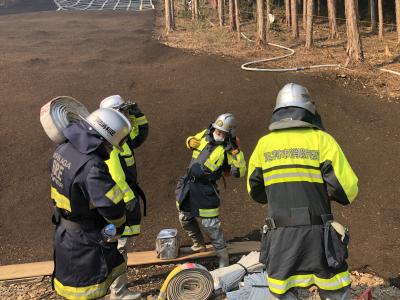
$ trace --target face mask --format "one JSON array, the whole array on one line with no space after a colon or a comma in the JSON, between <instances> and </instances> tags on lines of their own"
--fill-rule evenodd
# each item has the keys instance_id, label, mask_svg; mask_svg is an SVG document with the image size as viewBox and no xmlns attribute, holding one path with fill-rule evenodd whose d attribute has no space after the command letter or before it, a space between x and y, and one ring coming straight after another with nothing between
<instances>
[{"instance_id":1,"label":"face mask","mask_svg":"<svg viewBox=\"0 0 400 300\"><path fill-rule=\"evenodd\" d=\"M224 137L222 137L218 135L214 132L213 133L213 137L216 142L223 142L224 141Z\"/></svg>"}]
</instances>

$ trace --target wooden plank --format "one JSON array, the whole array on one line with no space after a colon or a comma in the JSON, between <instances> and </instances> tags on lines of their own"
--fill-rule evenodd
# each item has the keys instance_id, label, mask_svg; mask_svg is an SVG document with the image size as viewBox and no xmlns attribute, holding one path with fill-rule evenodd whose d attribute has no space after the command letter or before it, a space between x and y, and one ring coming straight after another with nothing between
<instances>
[{"instance_id":1,"label":"wooden plank","mask_svg":"<svg viewBox=\"0 0 400 300\"><path fill-rule=\"evenodd\" d=\"M174 263L211 257L215 256L215 252L212 250L212 246L208 246L208 251L200 253L192 253L189 248L181 248L179 257L175 259L165 260L161 260L156 257L155 251L132 252L128 253L128 266L137 266L153 264ZM51 275L53 271L53 261L46 261L41 262L11 265L0 266L0 280L7 280L43 276ZM258 251L260 247L260 242L250 241L248 242L235 242L228 245L228 250L230 254L242 254L254 251Z\"/></svg>"}]
</instances>

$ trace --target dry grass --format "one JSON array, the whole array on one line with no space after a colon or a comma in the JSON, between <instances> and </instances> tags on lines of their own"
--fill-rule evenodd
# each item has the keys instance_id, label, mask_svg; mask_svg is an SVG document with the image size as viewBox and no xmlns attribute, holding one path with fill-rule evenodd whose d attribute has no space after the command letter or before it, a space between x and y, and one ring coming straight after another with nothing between
<instances>
[{"instance_id":1,"label":"dry grass","mask_svg":"<svg viewBox=\"0 0 400 300\"><path fill-rule=\"evenodd\" d=\"M397 33L390 28L385 32L384 41L379 41L377 34L370 34L369 28L361 27L365 63L359 66L347 66L336 69L320 69L307 72L337 80L344 86L352 85L366 94L376 94L381 98L390 101L400 101L400 86L398 82L400 76L379 71L380 67L400 72L400 47L397 43ZM223 28L219 27L214 13L209 10L203 10L202 20L194 22L188 18L177 17L176 22L176 30L166 36L163 31L162 18L158 19L160 40L172 47L180 48L197 53L210 53L235 58L243 62L273 57L285 54L285 50L270 46L259 48L253 43L243 38L238 42L236 32L231 32L227 26ZM311 50L304 49L305 36L303 30L300 30L300 38L296 40L291 39L288 29L278 20L273 25L269 35L269 42L286 46L295 50L297 54L285 59L261 64L260 67L277 68L306 67L311 65L326 64L339 64L343 67L346 61L346 43L345 24L339 26L340 36L339 40L328 40L328 31L326 21L321 19L315 21L314 37L315 47ZM242 30L250 39L254 39L256 30L254 22L249 22L242 26Z\"/></svg>"}]
</instances>

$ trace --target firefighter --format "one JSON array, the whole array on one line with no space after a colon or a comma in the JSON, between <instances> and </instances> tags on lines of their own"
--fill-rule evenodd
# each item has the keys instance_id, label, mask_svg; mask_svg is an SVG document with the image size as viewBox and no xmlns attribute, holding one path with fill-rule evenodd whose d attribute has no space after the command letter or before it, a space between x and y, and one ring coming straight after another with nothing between
<instances>
[{"instance_id":1,"label":"firefighter","mask_svg":"<svg viewBox=\"0 0 400 300\"><path fill-rule=\"evenodd\" d=\"M118 251L116 241L104 235L104 229L106 225L112 223L117 227L117 236L123 232L126 218L122 191L112 179L105 163L113 147L121 148L131 129L130 121L122 114L110 109L98 109L89 115L85 120L69 125L63 132L67 141L58 147L54 153L51 162L51 197L55 206L53 221L56 226L54 241L54 271L52 279L53 287L58 294L68 299L95 299L105 295L112 282L122 276L126 276L126 265L123 257ZM139 299L140 294L136 293L135 299Z\"/></svg>"},{"instance_id":2,"label":"firefighter","mask_svg":"<svg viewBox=\"0 0 400 300\"><path fill-rule=\"evenodd\" d=\"M262 235L260 261L266 265L271 299L297 299L297 288L306 288L314 284L318 287L322 299L350 299L350 286L351 282L346 261L347 255L348 234L345 227L333 220L330 201L335 201L343 205L349 205L358 195L358 180L340 147L332 136L325 131L307 88L297 84L289 83L282 88L278 94L269 129L270 133L260 139L250 159L249 164L247 188L250 195L255 201L268 205L268 217L264 226Z\"/></svg>"},{"instance_id":3,"label":"firefighter","mask_svg":"<svg viewBox=\"0 0 400 300\"><path fill-rule=\"evenodd\" d=\"M111 153L110 157L106 162L113 180L116 182L123 192L123 197L126 207L126 220L125 229L121 237L118 241L118 249L127 261L127 238L140 235L141 208L140 205L140 198L144 202L144 206L146 206L144 193L138 185L136 163L134 153L134 149L142 145L148 135L149 127L146 117L141 111L136 103L125 102L121 96L117 95L113 95L102 100L100 104L100 108L110 108L118 111L124 114L131 121L132 129L126 141L122 146L122 151L115 147ZM128 291L125 287L127 286L127 277L121 277L111 285L111 299L135 299L121 293Z\"/></svg>"},{"instance_id":4,"label":"firefighter","mask_svg":"<svg viewBox=\"0 0 400 300\"><path fill-rule=\"evenodd\" d=\"M232 114L226 113L219 116L213 124L208 128L193 136L188 137L186 143L187 147L192 150L192 158L186 174L178 182L176 190L176 195L177 205L179 212L179 220L183 228L192 240L193 244L191 248L196 252L206 251L204 239L199 227L198 221L199 221L210 239L213 246L219 259L219 267L226 267L229 263L229 258L219 216L220 197L218 187L216 182L224 174L230 174L238 178L244 176L246 171L246 163L243 153L239 147L239 140L236 136L236 120Z\"/></svg>"}]
</instances>

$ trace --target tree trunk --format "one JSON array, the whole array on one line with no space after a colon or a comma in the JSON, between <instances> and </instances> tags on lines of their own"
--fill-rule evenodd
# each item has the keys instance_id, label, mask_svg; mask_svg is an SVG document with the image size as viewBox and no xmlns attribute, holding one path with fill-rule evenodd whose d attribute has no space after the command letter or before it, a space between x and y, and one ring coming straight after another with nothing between
<instances>
[{"instance_id":1,"label":"tree trunk","mask_svg":"<svg viewBox=\"0 0 400 300\"><path fill-rule=\"evenodd\" d=\"M329 39L338 39L339 37L338 28L336 18L336 0L327 0L328 10L329 29L330 31L329 35Z\"/></svg>"},{"instance_id":2,"label":"tree trunk","mask_svg":"<svg viewBox=\"0 0 400 300\"><path fill-rule=\"evenodd\" d=\"M237 39L240 40L241 36L240 19L240 13L239 0L234 0L235 10L235 17L236 25L237 35Z\"/></svg>"},{"instance_id":3,"label":"tree trunk","mask_svg":"<svg viewBox=\"0 0 400 300\"><path fill-rule=\"evenodd\" d=\"M270 11L270 0L266 0L266 39L268 42L268 37L270 30L270 21L269 17Z\"/></svg>"},{"instance_id":4,"label":"tree trunk","mask_svg":"<svg viewBox=\"0 0 400 300\"><path fill-rule=\"evenodd\" d=\"M306 35L306 41L305 48L307 49L311 49L309 48L313 47L313 24L314 4L314 0L307 0L307 16Z\"/></svg>"},{"instance_id":5,"label":"tree trunk","mask_svg":"<svg viewBox=\"0 0 400 300\"><path fill-rule=\"evenodd\" d=\"M320 0L317 0L317 16L320 16L321 14L321 5Z\"/></svg>"},{"instance_id":6,"label":"tree trunk","mask_svg":"<svg viewBox=\"0 0 400 300\"><path fill-rule=\"evenodd\" d=\"M235 9L236 9L234 4L234 0L229 0L229 26L231 31L235 31L236 27L235 20Z\"/></svg>"},{"instance_id":7,"label":"tree trunk","mask_svg":"<svg viewBox=\"0 0 400 300\"><path fill-rule=\"evenodd\" d=\"M175 12L174 5L174 0L170 0L170 6L171 4L170 12L170 16L171 20L172 28L175 29L175 17L174 10Z\"/></svg>"},{"instance_id":8,"label":"tree trunk","mask_svg":"<svg viewBox=\"0 0 400 300\"><path fill-rule=\"evenodd\" d=\"M223 27L224 25L224 0L218 0L218 7L219 23L220 27Z\"/></svg>"},{"instance_id":9,"label":"tree trunk","mask_svg":"<svg viewBox=\"0 0 400 300\"><path fill-rule=\"evenodd\" d=\"M199 20L199 0L192 0L192 5L194 8L193 7L192 12L193 14L192 19L197 20Z\"/></svg>"},{"instance_id":10,"label":"tree trunk","mask_svg":"<svg viewBox=\"0 0 400 300\"><path fill-rule=\"evenodd\" d=\"M291 36L295 39L299 37L298 21L297 12L297 0L291 0L291 24L292 32Z\"/></svg>"},{"instance_id":11,"label":"tree trunk","mask_svg":"<svg viewBox=\"0 0 400 300\"><path fill-rule=\"evenodd\" d=\"M398 40L399 45L400 43L400 0L396 0L396 18L397 28Z\"/></svg>"},{"instance_id":12,"label":"tree trunk","mask_svg":"<svg viewBox=\"0 0 400 300\"><path fill-rule=\"evenodd\" d=\"M290 0L285 0L285 23L287 27L290 27L291 25L291 13Z\"/></svg>"},{"instance_id":13,"label":"tree trunk","mask_svg":"<svg viewBox=\"0 0 400 300\"><path fill-rule=\"evenodd\" d=\"M375 32L377 31L376 14L376 0L369 0L370 4L370 14L371 28L371 32Z\"/></svg>"},{"instance_id":14,"label":"tree trunk","mask_svg":"<svg viewBox=\"0 0 400 300\"><path fill-rule=\"evenodd\" d=\"M166 34L167 34L174 30L173 19L172 14L174 13L171 11L172 5L172 1L174 0L165 0L165 24Z\"/></svg>"},{"instance_id":15,"label":"tree trunk","mask_svg":"<svg viewBox=\"0 0 400 300\"><path fill-rule=\"evenodd\" d=\"M302 18L303 24L303 29L306 30L307 20L307 0L303 0L303 20Z\"/></svg>"},{"instance_id":16,"label":"tree trunk","mask_svg":"<svg viewBox=\"0 0 400 300\"><path fill-rule=\"evenodd\" d=\"M264 0L257 0L257 39L256 41L258 46L264 46L266 43L266 30L265 25L264 6Z\"/></svg>"},{"instance_id":17,"label":"tree trunk","mask_svg":"<svg viewBox=\"0 0 400 300\"><path fill-rule=\"evenodd\" d=\"M378 7L379 29L379 39L382 40L383 40L383 13L382 4L382 0L378 0Z\"/></svg>"},{"instance_id":18,"label":"tree trunk","mask_svg":"<svg viewBox=\"0 0 400 300\"><path fill-rule=\"evenodd\" d=\"M362 46L362 42L360 38L358 23L356 8L355 2L356 0L346 0L345 3L346 27L347 27L347 50L346 50L348 57L346 64L353 63L357 64L364 60Z\"/></svg>"},{"instance_id":19,"label":"tree trunk","mask_svg":"<svg viewBox=\"0 0 400 300\"><path fill-rule=\"evenodd\" d=\"M211 7L216 10L218 6L217 0L210 0L211 4Z\"/></svg>"}]
</instances>

